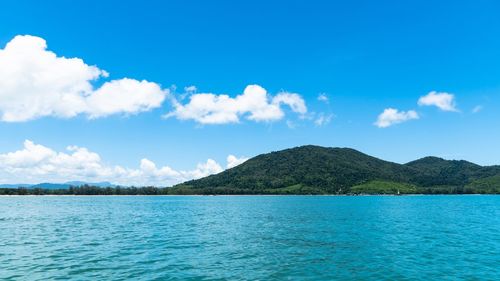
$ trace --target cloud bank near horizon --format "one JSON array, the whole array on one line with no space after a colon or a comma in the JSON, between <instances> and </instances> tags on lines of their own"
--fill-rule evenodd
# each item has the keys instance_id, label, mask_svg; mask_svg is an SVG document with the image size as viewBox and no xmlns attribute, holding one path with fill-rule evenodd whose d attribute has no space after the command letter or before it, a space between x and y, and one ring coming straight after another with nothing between
<instances>
[{"instance_id":1,"label":"cloud bank near horizon","mask_svg":"<svg viewBox=\"0 0 500 281\"><path fill-rule=\"evenodd\" d=\"M168 166L159 167L152 161L145 158L141 159L138 168L126 168L119 165L110 165L101 159L99 154L83 147L69 146L62 153L47 147L26 139L21 150L0 154L0 177L4 183L30 183L50 182L59 183L71 181L77 181L96 182L105 181L128 186L132 185L145 186L149 185L160 186L169 186L189 180L201 178L212 174L216 174L245 162L248 158L231 155L227 156L227 165L223 167L213 159L209 159L205 162L197 164L196 168L189 170L176 170Z\"/></svg>"}]
</instances>

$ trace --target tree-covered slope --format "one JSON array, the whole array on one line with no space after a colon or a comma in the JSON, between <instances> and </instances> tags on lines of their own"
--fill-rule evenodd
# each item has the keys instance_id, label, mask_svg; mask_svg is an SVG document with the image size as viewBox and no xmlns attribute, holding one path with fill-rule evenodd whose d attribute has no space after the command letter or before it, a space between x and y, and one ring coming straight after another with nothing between
<instances>
[{"instance_id":1,"label":"tree-covered slope","mask_svg":"<svg viewBox=\"0 0 500 281\"><path fill-rule=\"evenodd\" d=\"M481 186L482 190L497 190L496 184L500 182L493 176L500 175L500 166L483 167L466 161L445 160L437 157L427 157L403 165L382 160L348 148L328 148L308 145L260 155L249 160L238 166L218 174L195 180L189 181L171 188L171 193L196 194L306 194L393 193L399 189L403 193L474 193L476 187Z\"/></svg>"},{"instance_id":2,"label":"tree-covered slope","mask_svg":"<svg viewBox=\"0 0 500 281\"><path fill-rule=\"evenodd\" d=\"M500 169L494 166L490 167L485 167L469 162L462 160L447 160L436 157L427 157L408 163L404 165L413 168L416 172L411 178L412 182L420 186L438 186L442 185L455 186L463 186L477 179L479 179L492 176L500 173Z\"/></svg>"},{"instance_id":3,"label":"tree-covered slope","mask_svg":"<svg viewBox=\"0 0 500 281\"><path fill-rule=\"evenodd\" d=\"M466 190L474 191L474 193L487 194L500 194L500 174L498 174L498 175L490 177L488 177L476 180L467 185L465 189Z\"/></svg>"},{"instance_id":4,"label":"tree-covered slope","mask_svg":"<svg viewBox=\"0 0 500 281\"><path fill-rule=\"evenodd\" d=\"M327 148L316 146L303 146L257 156L236 167L215 175L201 179L187 182L177 187L202 188L221 188L244 189L252 192L300 186L318 189L328 193L335 193L344 191L352 186L364 183L371 180L382 180L406 182L412 173L412 168L378 159L349 148Z\"/></svg>"},{"instance_id":5,"label":"tree-covered slope","mask_svg":"<svg viewBox=\"0 0 500 281\"><path fill-rule=\"evenodd\" d=\"M418 190L416 186L406 183L395 182L375 180L376 181L371 181L363 184L354 186L350 188L350 193L355 194L414 194L418 192Z\"/></svg>"}]
</instances>

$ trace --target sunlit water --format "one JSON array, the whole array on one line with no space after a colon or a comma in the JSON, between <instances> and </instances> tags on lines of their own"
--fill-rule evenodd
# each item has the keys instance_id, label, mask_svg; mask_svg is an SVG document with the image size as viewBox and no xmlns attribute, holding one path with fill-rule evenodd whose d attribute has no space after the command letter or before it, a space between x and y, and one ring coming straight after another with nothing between
<instances>
[{"instance_id":1,"label":"sunlit water","mask_svg":"<svg viewBox=\"0 0 500 281\"><path fill-rule=\"evenodd\" d=\"M329 197L295 196L185 196L159 197L124 196L100 197L52 196L28 197L0 197L0 280L7 280L241 280L325 280L340 279L377 280L500 280L500 196L417 196Z\"/></svg>"}]
</instances>

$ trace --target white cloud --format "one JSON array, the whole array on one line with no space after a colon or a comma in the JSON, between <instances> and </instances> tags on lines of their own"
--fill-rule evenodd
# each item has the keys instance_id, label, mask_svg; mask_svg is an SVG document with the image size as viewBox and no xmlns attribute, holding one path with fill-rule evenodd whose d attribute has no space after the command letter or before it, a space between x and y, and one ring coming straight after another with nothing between
<instances>
[{"instance_id":1,"label":"white cloud","mask_svg":"<svg viewBox=\"0 0 500 281\"><path fill-rule=\"evenodd\" d=\"M26 35L13 38L0 52L0 121L17 122L31 120L46 116L69 118L81 114L94 118L120 113L132 114L153 109L160 106L168 92L167 90L162 90L159 85L151 82L128 79L113 80L105 83L99 88L95 89L92 83L101 78L106 78L109 74L95 66L87 65L82 59L57 56L54 52L47 50L47 45L45 40L39 37Z\"/></svg>"},{"instance_id":2,"label":"white cloud","mask_svg":"<svg viewBox=\"0 0 500 281\"><path fill-rule=\"evenodd\" d=\"M132 169L116 165L106 164L97 153L90 151L86 148L75 146L68 146L65 152L59 152L26 139L23 149L8 153L0 154L0 175L1 183L30 183L51 182L84 181L90 182L107 181L118 184L127 185L145 185L168 186L189 180L199 178L218 173L224 170L217 162L211 159L197 165L195 169L185 171L181 170L176 170L168 166L159 167L149 159L142 159L138 168ZM244 162L248 158L239 158L233 155L228 155L226 168L231 168Z\"/></svg>"},{"instance_id":3,"label":"white cloud","mask_svg":"<svg viewBox=\"0 0 500 281\"><path fill-rule=\"evenodd\" d=\"M321 101L327 103L329 102L329 100L328 96L324 93L320 93L317 98L318 101Z\"/></svg>"},{"instance_id":4,"label":"white cloud","mask_svg":"<svg viewBox=\"0 0 500 281\"><path fill-rule=\"evenodd\" d=\"M197 87L193 85L191 86L184 87L184 91L187 93L195 93L197 91Z\"/></svg>"},{"instance_id":5,"label":"white cloud","mask_svg":"<svg viewBox=\"0 0 500 281\"><path fill-rule=\"evenodd\" d=\"M227 164L226 168L229 169L239 165L248 160L248 158L243 157L239 158L233 155L229 155L227 158Z\"/></svg>"},{"instance_id":6,"label":"white cloud","mask_svg":"<svg viewBox=\"0 0 500 281\"><path fill-rule=\"evenodd\" d=\"M105 83L91 95L87 99L88 108L87 111L91 119L118 113L126 113L131 114L150 110L155 108L160 107L165 97L164 93L159 85L144 80L142 81L138 81L133 79L123 78L125 79L115 80Z\"/></svg>"},{"instance_id":7,"label":"white cloud","mask_svg":"<svg viewBox=\"0 0 500 281\"><path fill-rule=\"evenodd\" d=\"M376 126L380 128L384 128L397 124L407 121L415 119L419 119L419 115L416 111L412 110L406 112L402 111L401 112L396 109L391 108L387 108L379 115L377 121L373 124Z\"/></svg>"},{"instance_id":8,"label":"white cloud","mask_svg":"<svg viewBox=\"0 0 500 281\"><path fill-rule=\"evenodd\" d=\"M321 126L326 125L330 123L333 117L333 114L331 114L319 113L317 117L314 121L314 124L317 126Z\"/></svg>"},{"instance_id":9,"label":"white cloud","mask_svg":"<svg viewBox=\"0 0 500 281\"><path fill-rule=\"evenodd\" d=\"M483 110L483 106L479 105L475 106L472 110L472 113L478 113Z\"/></svg>"},{"instance_id":10,"label":"white cloud","mask_svg":"<svg viewBox=\"0 0 500 281\"><path fill-rule=\"evenodd\" d=\"M282 92L271 98L265 89L257 85L250 85L245 88L244 93L233 98L227 95L217 95L210 93L201 93L191 95L188 104L182 104L174 99L174 110L164 116L167 117L175 117L181 120L193 120L201 124L215 124L238 123L241 117L257 122L264 121L274 121L282 119L285 115L281 105L287 105L294 112L303 115L308 111L304 101L300 95L294 93Z\"/></svg>"},{"instance_id":11,"label":"white cloud","mask_svg":"<svg viewBox=\"0 0 500 281\"><path fill-rule=\"evenodd\" d=\"M435 106L442 110L443 111L453 111L455 112L459 110L456 107L455 98L453 94L442 92L431 91L427 95L420 97L418 101L418 105L423 106Z\"/></svg>"}]
</instances>

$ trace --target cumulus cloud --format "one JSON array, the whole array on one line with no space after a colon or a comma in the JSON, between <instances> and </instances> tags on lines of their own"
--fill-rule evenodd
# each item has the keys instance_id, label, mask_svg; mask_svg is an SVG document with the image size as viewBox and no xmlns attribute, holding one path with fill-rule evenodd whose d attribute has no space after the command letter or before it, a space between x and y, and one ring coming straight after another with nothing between
<instances>
[{"instance_id":1,"label":"cumulus cloud","mask_svg":"<svg viewBox=\"0 0 500 281\"><path fill-rule=\"evenodd\" d=\"M282 105L286 105L294 112L303 115L308 112L304 101L301 96L295 93L281 92L272 98L265 89L257 85L250 85L245 88L243 93L233 98L227 95L218 95L210 93L191 94L188 104L182 104L174 99L174 110L164 116L167 118L172 117L182 120L193 120L201 124L217 124L238 123L242 117L252 121L260 122L265 121L274 121L282 119L285 115Z\"/></svg>"},{"instance_id":2,"label":"cumulus cloud","mask_svg":"<svg viewBox=\"0 0 500 281\"><path fill-rule=\"evenodd\" d=\"M444 92L440 92L432 91L427 94L427 95L420 97L418 101L418 105L423 106L435 106L442 110L443 111L450 111L455 112L459 110L456 108L455 95Z\"/></svg>"},{"instance_id":3,"label":"cumulus cloud","mask_svg":"<svg viewBox=\"0 0 500 281\"><path fill-rule=\"evenodd\" d=\"M81 58L68 58L56 55L54 52L47 50L47 45L45 40L39 37L26 35L27 36L17 36L7 43L4 49L0 49L0 120L8 122L19 122L35 119L46 116L69 118L83 113L91 118L101 117L119 113L132 114L153 109L160 106L168 93L155 83L125 78L106 82L100 87L96 89L92 83L99 79L109 77L108 73L95 66L87 65Z\"/></svg>"},{"instance_id":4,"label":"cumulus cloud","mask_svg":"<svg viewBox=\"0 0 500 281\"><path fill-rule=\"evenodd\" d=\"M415 119L419 119L419 116L417 112L413 110L407 111L408 112L402 111L398 111L397 109L391 108L387 108L379 115L377 121L373 124L376 126L380 128L385 128L397 124L411 120Z\"/></svg>"},{"instance_id":5,"label":"cumulus cloud","mask_svg":"<svg viewBox=\"0 0 500 281\"><path fill-rule=\"evenodd\" d=\"M155 108L160 107L165 97L165 94L158 84L145 81L139 81L132 79L125 78L123 79L110 81L105 83L86 98L88 106L86 112L90 118L96 118L119 113L126 113L131 114L139 112L148 111Z\"/></svg>"},{"instance_id":6,"label":"cumulus cloud","mask_svg":"<svg viewBox=\"0 0 500 281\"><path fill-rule=\"evenodd\" d=\"M98 154L82 147L74 146L67 147L66 151L58 152L45 146L26 140L22 149L12 152L0 154L0 178L3 183L27 183L81 181L95 182L100 181L107 181L124 185L145 185L168 186L189 180L196 179L221 172L225 169L214 160L210 159L203 163L199 163L193 170L176 170L168 166L159 167L152 161L148 159L142 159L138 168L127 168L117 165L110 165L105 163ZM231 168L244 162L248 158L239 158L233 155L228 155L226 168Z\"/></svg>"},{"instance_id":7,"label":"cumulus cloud","mask_svg":"<svg viewBox=\"0 0 500 281\"><path fill-rule=\"evenodd\" d=\"M242 157L239 158L233 155L229 155L227 158L227 164L226 168L229 169L239 165L243 163L248 160L248 158Z\"/></svg>"}]
</instances>

